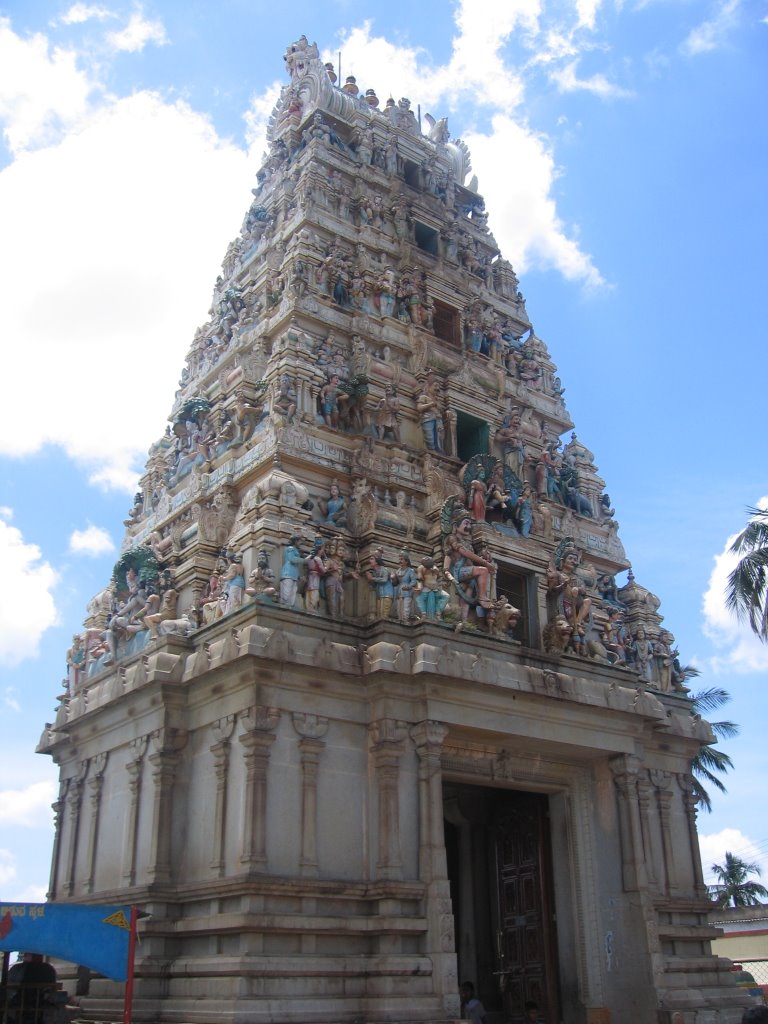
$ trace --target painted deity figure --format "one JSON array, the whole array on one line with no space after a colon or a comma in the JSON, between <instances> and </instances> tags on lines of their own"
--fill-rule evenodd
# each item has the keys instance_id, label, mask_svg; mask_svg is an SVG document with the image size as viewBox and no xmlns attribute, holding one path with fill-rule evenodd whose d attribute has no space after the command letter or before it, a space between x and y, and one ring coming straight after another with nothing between
<instances>
[{"instance_id":1,"label":"painted deity figure","mask_svg":"<svg viewBox=\"0 0 768 1024\"><path fill-rule=\"evenodd\" d=\"M375 422L377 434L380 440L392 440L396 442L400 442L399 419L399 400L393 386L388 385L385 390L385 395L380 401L376 411Z\"/></svg>"},{"instance_id":2,"label":"painted deity figure","mask_svg":"<svg viewBox=\"0 0 768 1024\"><path fill-rule=\"evenodd\" d=\"M72 645L67 652L66 659L68 679L67 680L68 691L72 694L83 677L85 667L86 653L83 637L79 634L75 634L72 639Z\"/></svg>"},{"instance_id":3,"label":"painted deity figure","mask_svg":"<svg viewBox=\"0 0 768 1024\"><path fill-rule=\"evenodd\" d=\"M482 557L473 550L471 542L472 521L469 516L462 516L450 534L445 538L443 567L446 577L454 584L459 598L462 623L466 622L470 607L478 607L481 615L491 613L493 609L493 591L496 566L493 561Z\"/></svg>"},{"instance_id":4,"label":"painted deity figure","mask_svg":"<svg viewBox=\"0 0 768 1024\"><path fill-rule=\"evenodd\" d=\"M127 597L117 605L104 635L110 657L113 661L117 656L117 649L120 641L144 629L143 623L140 617L146 607L149 594L147 589L140 581L135 569L129 567L126 573ZM150 611L155 609L150 605Z\"/></svg>"},{"instance_id":5,"label":"painted deity figure","mask_svg":"<svg viewBox=\"0 0 768 1024\"><path fill-rule=\"evenodd\" d=\"M387 266L382 273L376 283L376 289L378 293L379 301L379 311L382 316L393 317L396 301L397 283L396 276L391 267Z\"/></svg>"},{"instance_id":6,"label":"painted deity figure","mask_svg":"<svg viewBox=\"0 0 768 1024\"><path fill-rule=\"evenodd\" d=\"M321 501L321 510L324 516L323 522L327 525L339 528L346 526L347 515L346 502L340 491L339 485L334 480L330 487L330 496L323 504Z\"/></svg>"},{"instance_id":7,"label":"painted deity figure","mask_svg":"<svg viewBox=\"0 0 768 1024\"><path fill-rule=\"evenodd\" d=\"M433 379L428 378L424 383L416 402L416 408L420 418L421 427L426 447L431 451L444 452L443 442L444 434L442 419L437 392L437 382Z\"/></svg>"},{"instance_id":8,"label":"painted deity figure","mask_svg":"<svg viewBox=\"0 0 768 1024\"><path fill-rule=\"evenodd\" d=\"M611 607L608 613L608 619L602 634L602 641L608 652L614 656L614 664L626 665L628 636L624 624L622 611L617 607Z\"/></svg>"},{"instance_id":9,"label":"painted deity figure","mask_svg":"<svg viewBox=\"0 0 768 1024\"><path fill-rule=\"evenodd\" d=\"M345 603L344 582L347 577L357 579L359 575L357 571L346 572L344 562L344 549L338 538L328 543L328 551L325 563L325 586L326 602L328 613L331 617L338 620L343 618L345 609Z\"/></svg>"},{"instance_id":10,"label":"painted deity figure","mask_svg":"<svg viewBox=\"0 0 768 1024\"><path fill-rule=\"evenodd\" d=\"M347 400L347 396L339 386L339 375L333 372L328 383L321 388L320 395L322 415L325 424L334 429L338 429L339 425L340 404Z\"/></svg>"},{"instance_id":11,"label":"painted deity figure","mask_svg":"<svg viewBox=\"0 0 768 1024\"><path fill-rule=\"evenodd\" d=\"M226 603L225 614L238 610L242 606L245 589L245 579L241 555L234 555L223 577L224 592L226 596Z\"/></svg>"},{"instance_id":12,"label":"painted deity figure","mask_svg":"<svg viewBox=\"0 0 768 1024\"><path fill-rule=\"evenodd\" d=\"M390 571L385 565L383 555L375 554L369 558L369 568L365 571L365 575L375 595L375 616L380 619L389 619L395 594L395 590Z\"/></svg>"},{"instance_id":13,"label":"painted deity figure","mask_svg":"<svg viewBox=\"0 0 768 1024\"><path fill-rule=\"evenodd\" d=\"M536 490L538 498L545 498L560 501L560 492L558 482L559 469L558 444L555 440L548 443L541 453L537 461L535 471Z\"/></svg>"},{"instance_id":14,"label":"painted deity figure","mask_svg":"<svg viewBox=\"0 0 768 1024\"><path fill-rule=\"evenodd\" d=\"M280 572L280 603L292 609L295 605L298 589L298 583L301 573L301 569L304 563L304 557L299 550L300 538L296 534L289 538L288 543L283 553L283 559Z\"/></svg>"},{"instance_id":15,"label":"painted deity figure","mask_svg":"<svg viewBox=\"0 0 768 1024\"><path fill-rule=\"evenodd\" d=\"M413 618L414 593L418 581L416 571L411 564L410 556L404 551L399 554L398 567L394 570L397 615L400 622L407 623Z\"/></svg>"},{"instance_id":16,"label":"painted deity figure","mask_svg":"<svg viewBox=\"0 0 768 1024\"><path fill-rule=\"evenodd\" d=\"M469 480L466 484L466 500L473 519L477 522L484 522L486 517L486 505L491 489L490 484L486 481L485 474L482 468L478 468L474 479ZM467 470L466 464L459 473L459 479L464 483Z\"/></svg>"},{"instance_id":17,"label":"painted deity figure","mask_svg":"<svg viewBox=\"0 0 768 1024\"><path fill-rule=\"evenodd\" d=\"M324 542L319 538L315 540L312 553L304 558L307 569L307 582L305 596L305 605L308 611L314 614L318 614L321 594L321 588L326 569L324 558L325 553Z\"/></svg>"},{"instance_id":18,"label":"painted deity figure","mask_svg":"<svg viewBox=\"0 0 768 1024\"><path fill-rule=\"evenodd\" d=\"M547 587L549 596L556 606L556 614L562 615L574 630L589 619L592 601L587 595L587 591L583 581L578 572L579 558L578 550L570 544L561 542L553 562L547 572Z\"/></svg>"},{"instance_id":19,"label":"painted deity figure","mask_svg":"<svg viewBox=\"0 0 768 1024\"><path fill-rule=\"evenodd\" d=\"M271 601L277 594L276 577L274 572L269 565L268 554L265 549L261 549L258 554L256 568L250 573L245 593L257 602L266 598Z\"/></svg>"},{"instance_id":20,"label":"painted deity figure","mask_svg":"<svg viewBox=\"0 0 768 1024\"><path fill-rule=\"evenodd\" d=\"M215 571L211 574L203 601L202 608L202 624L207 625L220 618L223 613L225 601L225 597L221 582L221 577L219 572Z\"/></svg>"},{"instance_id":21,"label":"painted deity figure","mask_svg":"<svg viewBox=\"0 0 768 1024\"><path fill-rule=\"evenodd\" d=\"M654 652L654 644L648 637L644 628L641 624L636 629L631 646L632 660L640 678L645 682L649 683L653 682Z\"/></svg>"},{"instance_id":22,"label":"painted deity figure","mask_svg":"<svg viewBox=\"0 0 768 1024\"><path fill-rule=\"evenodd\" d=\"M150 637L154 639L158 638L160 625L164 622L175 619L177 614L176 607L178 595L176 590L169 586L163 593L159 606L156 611L144 615L144 624L149 629Z\"/></svg>"},{"instance_id":23,"label":"painted deity figure","mask_svg":"<svg viewBox=\"0 0 768 1024\"><path fill-rule=\"evenodd\" d=\"M424 556L417 570L417 579L415 601L420 619L439 620L449 602L451 596L441 587L440 570L436 565L433 556Z\"/></svg>"},{"instance_id":24,"label":"painted deity figure","mask_svg":"<svg viewBox=\"0 0 768 1024\"><path fill-rule=\"evenodd\" d=\"M505 483L503 477L503 467L499 462L494 468L487 486L486 502L487 508L500 510L503 521L514 520L517 509L515 495L505 492Z\"/></svg>"},{"instance_id":25,"label":"painted deity figure","mask_svg":"<svg viewBox=\"0 0 768 1024\"><path fill-rule=\"evenodd\" d=\"M292 423L297 409L297 398L296 391L289 376L285 374L281 377L273 405L273 412L277 414L286 424Z\"/></svg>"},{"instance_id":26,"label":"painted deity figure","mask_svg":"<svg viewBox=\"0 0 768 1024\"><path fill-rule=\"evenodd\" d=\"M496 432L496 440L502 445L502 457L505 465L512 469L520 479L524 479L524 472L526 457L525 447L523 442L521 426L522 422L520 413L512 410L504 419L501 426Z\"/></svg>"},{"instance_id":27,"label":"painted deity figure","mask_svg":"<svg viewBox=\"0 0 768 1024\"><path fill-rule=\"evenodd\" d=\"M533 497L531 485L525 482L522 490L515 500L515 509L513 515L513 519L518 532L524 537L528 537L531 532L533 521Z\"/></svg>"}]
</instances>

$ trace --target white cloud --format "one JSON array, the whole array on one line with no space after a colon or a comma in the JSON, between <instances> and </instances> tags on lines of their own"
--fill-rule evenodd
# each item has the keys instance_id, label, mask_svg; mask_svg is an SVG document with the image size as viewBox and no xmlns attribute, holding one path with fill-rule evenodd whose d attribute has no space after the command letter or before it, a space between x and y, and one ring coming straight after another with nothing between
<instances>
[{"instance_id":1,"label":"white cloud","mask_svg":"<svg viewBox=\"0 0 768 1024\"><path fill-rule=\"evenodd\" d=\"M56 788L53 781L41 781L30 784L27 788L15 790L9 789L0 791L0 822L5 827L50 827L52 820L51 805L56 798Z\"/></svg>"},{"instance_id":2,"label":"white cloud","mask_svg":"<svg viewBox=\"0 0 768 1024\"><path fill-rule=\"evenodd\" d=\"M694 56L713 51L721 47L724 43L728 34L738 22L741 0L724 0L717 8L712 18L704 22L691 31L681 45L681 52L689 56Z\"/></svg>"},{"instance_id":3,"label":"white cloud","mask_svg":"<svg viewBox=\"0 0 768 1024\"><path fill-rule=\"evenodd\" d=\"M576 0L576 6L578 17L578 23L580 27L584 27L590 29L594 29L597 15L600 7L601 0Z\"/></svg>"},{"instance_id":4,"label":"white cloud","mask_svg":"<svg viewBox=\"0 0 768 1024\"><path fill-rule=\"evenodd\" d=\"M0 123L11 151L17 153L27 148L46 144L59 138L64 130L77 123L87 110L90 98L96 86L77 65L77 57L74 51L51 46L47 38L39 33L23 39L12 31L9 19L0 17Z\"/></svg>"},{"instance_id":5,"label":"white cloud","mask_svg":"<svg viewBox=\"0 0 768 1024\"><path fill-rule=\"evenodd\" d=\"M17 874L15 860L11 852L5 848L0 848L0 886L7 886L15 879Z\"/></svg>"},{"instance_id":6,"label":"white cloud","mask_svg":"<svg viewBox=\"0 0 768 1024\"><path fill-rule=\"evenodd\" d=\"M717 880L711 869L713 864L723 864L725 860L725 853L728 852L749 863L757 863L761 870L761 878L764 884L768 884L768 854L763 848L765 844L756 842L736 828L726 828L717 833L709 834L699 834L699 842L704 878L707 884L715 884Z\"/></svg>"},{"instance_id":7,"label":"white cloud","mask_svg":"<svg viewBox=\"0 0 768 1024\"><path fill-rule=\"evenodd\" d=\"M634 94L610 81L607 77L599 73L585 79L581 79L577 77L578 58L561 68L552 71L550 77L562 92L586 91L602 99L631 98Z\"/></svg>"},{"instance_id":8,"label":"white cloud","mask_svg":"<svg viewBox=\"0 0 768 1024\"><path fill-rule=\"evenodd\" d=\"M108 532L103 529L90 524L84 530L76 530L71 534L69 542L69 549L72 553L88 555L94 557L114 551L115 546Z\"/></svg>"},{"instance_id":9,"label":"white cloud","mask_svg":"<svg viewBox=\"0 0 768 1024\"><path fill-rule=\"evenodd\" d=\"M124 29L106 34L106 41L114 50L124 52L139 52L149 43L153 43L159 46L165 45L168 41L164 26L160 20L152 21L145 18L141 7L137 7Z\"/></svg>"},{"instance_id":10,"label":"white cloud","mask_svg":"<svg viewBox=\"0 0 768 1024\"><path fill-rule=\"evenodd\" d=\"M47 369L37 381L36 417L26 415L23 389L7 391L0 409L0 452L17 455L33 453L46 443L56 444L93 470L92 480L109 486L135 490L136 473L150 444L161 434L186 350L198 325L206 319L207 301L228 241L236 234L248 203L255 170L242 150L219 139L207 119L180 102L170 105L152 93L140 92L126 99L110 101L84 119L79 130L57 146L25 153L0 174L0 221L3 225L0 276L14 301L8 305L4 327L7 337L25 338L24 346L9 346L5 367L10 379L22 378L31 346ZM30 277L25 268L39 261L39 247L44 237L50 275ZM39 196L50 193L51 182L56 182L56 196L43 211ZM25 421L24 432L14 427Z\"/></svg>"},{"instance_id":11,"label":"white cloud","mask_svg":"<svg viewBox=\"0 0 768 1024\"><path fill-rule=\"evenodd\" d=\"M249 160L256 161L266 147L266 126L280 95L283 83L275 80L263 93L252 96L250 106L244 117L246 128L246 139L249 149Z\"/></svg>"},{"instance_id":12,"label":"white cloud","mask_svg":"<svg viewBox=\"0 0 768 1024\"><path fill-rule=\"evenodd\" d=\"M17 891L10 893L10 901L22 903L40 903L46 901L47 891L47 885L28 885Z\"/></svg>"},{"instance_id":13,"label":"white cloud","mask_svg":"<svg viewBox=\"0 0 768 1024\"><path fill-rule=\"evenodd\" d=\"M493 129L490 135L472 134L464 136L472 152L474 166L482 172L481 190L488 201L491 218L490 223L502 251L522 273L531 266L555 269L571 280L580 281L590 288L600 288L606 284L588 254L583 253L576 242L568 238L551 193L556 174L554 159L545 139L507 116L499 114L493 118Z\"/></svg>"},{"instance_id":14,"label":"white cloud","mask_svg":"<svg viewBox=\"0 0 768 1024\"><path fill-rule=\"evenodd\" d=\"M406 96L421 104L423 111L440 102L454 106L462 98L471 98L472 102L510 110L523 100L523 82L518 72L505 64L500 52L513 30L522 26L530 33L537 31L537 20L540 7L538 0L514 0L501 4L494 0L474 0L470 9L467 0L462 0L456 12L458 35L454 38L451 58L446 65L429 65L424 48L399 46L381 36L372 36L370 20L346 32L340 38L339 46L343 55L342 78L354 74L362 92L371 83L384 92L379 98L382 102L391 94L396 99ZM323 53L323 60L335 62L337 54L331 49Z\"/></svg>"},{"instance_id":15,"label":"white cloud","mask_svg":"<svg viewBox=\"0 0 768 1024\"><path fill-rule=\"evenodd\" d=\"M36 656L39 642L43 633L57 622L57 612L52 592L57 580L56 573L48 563L41 560L41 551L36 545L25 543L19 530L0 518L0 577L4 581L0 593L0 664L15 665L27 658Z\"/></svg>"},{"instance_id":16,"label":"white cloud","mask_svg":"<svg viewBox=\"0 0 768 1024\"><path fill-rule=\"evenodd\" d=\"M707 589L703 596L704 633L723 653L711 659L711 666L714 672L755 672L768 670L768 645L760 641L746 624L739 621L726 607L725 596L728 576L737 563L739 557L729 551L737 533L726 539L722 552L714 557L714 564ZM761 497L755 506L768 509L768 497Z\"/></svg>"},{"instance_id":17,"label":"white cloud","mask_svg":"<svg viewBox=\"0 0 768 1024\"><path fill-rule=\"evenodd\" d=\"M13 687L5 687L5 690L3 696L3 702L5 706L18 713L21 709L21 706L17 698L18 691Z\"/></svg>"},{"instance_id":18,"label":"white cloud","mask_svg":"<svg viewBox=\"0 0 768 1024\"><path fill-rule=\"evenodd\" d=\"M91 5L81 2L72 5L59 19L59 23L67 25L80 24L90 20L104 20L116 16L108 8L96 5Z\"/></svg>"},{"instance_id":19,"label":"white cloud","mask_svg":"<svg viewBox=\"0 0 768 1024\"><path fill-rule=\"evenodd\" d=\"M435 68L425 64L418 49L395 46L383 38L372 36L370 22L348 32L343 39L344 62L353 74L358 66L365 69L365 80L357 80L363 90L369 81L386 83L387 91L419 98L422 108L467 99L497 108L490 133L464 132L481 190L488 203L495 235L505 257L521 272L532 266L554 269L593 290L606 284L590 257L569 234L558 215L552 189L556 174L554 159L547 140L509 113L525 99L523 73L506 65L501 51L513 31L522 32L532 47L539 33L541 6L538 0L521 0L510 4L486 0L480 5L463 1L456 12L458 31L449 63ZM540 53L576 53L573 43L562 34L549 33ZM620 93L606 82L602 87L597 75L591 82L591 92ZM331 61L335 55L329 50L323 58Z\"/></svg>"}]
</instances>

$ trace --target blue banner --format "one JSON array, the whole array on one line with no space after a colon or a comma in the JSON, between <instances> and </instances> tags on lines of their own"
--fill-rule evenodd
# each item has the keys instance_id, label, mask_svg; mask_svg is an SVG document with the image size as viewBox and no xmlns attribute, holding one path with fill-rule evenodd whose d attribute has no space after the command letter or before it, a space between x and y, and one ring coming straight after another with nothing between
<instances>
[{"instance_id":1,"label":"blue banner","mask_svg":"<svg viewBox=\"0 0 768 1024\"><path fill-rule=\"evenodd\" d=\"M0 951L15 951L39 953L83 965L114 980L125 981L128 975L128 954L130 930L130 906L93 906L47 903L0 903Z\"/></svg>"}]
</instances>

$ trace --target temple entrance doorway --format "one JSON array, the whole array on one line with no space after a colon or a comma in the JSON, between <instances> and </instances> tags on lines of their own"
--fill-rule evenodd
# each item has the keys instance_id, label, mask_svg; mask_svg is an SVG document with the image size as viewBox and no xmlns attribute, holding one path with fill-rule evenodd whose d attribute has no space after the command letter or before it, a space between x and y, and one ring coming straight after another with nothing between
<instances>
[{"instance_id":1,"label":"temple entrance doorway","mask_svg":"<svg viewBox=\"0 0 768 1024\"><path fill-rule=\"evenodd\" d=\"M542 794L448 783L444 787L444 818L446 851L455 927L459 982L472 981L487 1012L488 1024L523 1024L525 1002L536 1001L542 1021L560 1021L556 927L554 914L552 860L549 821L549 796Z\"/></svg>"}]
</instances>

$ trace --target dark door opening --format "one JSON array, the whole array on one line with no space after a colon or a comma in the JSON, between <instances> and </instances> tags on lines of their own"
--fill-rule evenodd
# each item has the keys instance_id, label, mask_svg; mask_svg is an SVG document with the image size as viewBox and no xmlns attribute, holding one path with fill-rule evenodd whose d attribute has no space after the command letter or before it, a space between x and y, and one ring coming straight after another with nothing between
<instances>
[{"instance_id":1,"label":"dark door opening","mask_svg":"<svg viewBox=\"0 0 768 1024\"><path fill-rule=\"evenodd\" d=\"M547 795L453 784L444 785L445 842L455 925L459 981L472 980L487 1012L488 1024L523 1024L525 1002L537 1002L541 1019L548 1024L557 1024L560 1019L556 932L552 886L551 853Z\"/></svg>"}]
</instances>

